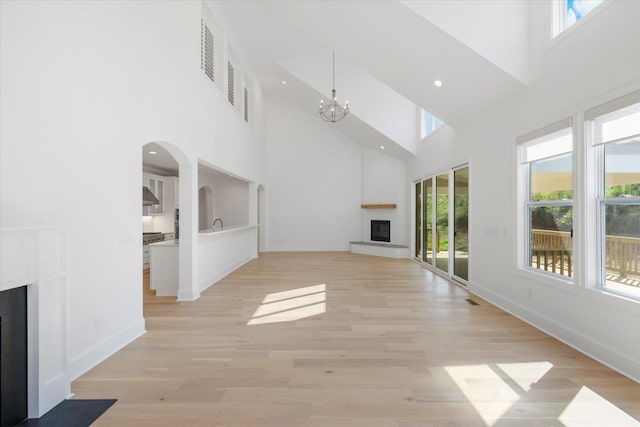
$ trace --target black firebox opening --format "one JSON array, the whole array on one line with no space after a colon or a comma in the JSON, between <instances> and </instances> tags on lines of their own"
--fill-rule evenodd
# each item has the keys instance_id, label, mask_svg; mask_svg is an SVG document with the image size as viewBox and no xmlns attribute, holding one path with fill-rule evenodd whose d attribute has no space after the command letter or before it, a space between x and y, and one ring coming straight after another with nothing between
<instances>
[{"instance_id":1,"label":"black firebox opening","mask_svg":"<svg viewBox=\"0 0 640 427\"><path fill-rule=\"evenodd\" d=\"M25 286L0 292L0 377L1 381L0 394L0 427L15 426L27 418L27 287Z\"/></svg>"},{"instance_id":2,"label":"black firebox opening","mask_svg":"<svg viewBox=\"0 0 640 427\"><path fill-rule=\"evenodd\" d=\"M371 240L374 241L386 242L390 242L390 220L371 220Z\"/></svg>"}]
</instances>

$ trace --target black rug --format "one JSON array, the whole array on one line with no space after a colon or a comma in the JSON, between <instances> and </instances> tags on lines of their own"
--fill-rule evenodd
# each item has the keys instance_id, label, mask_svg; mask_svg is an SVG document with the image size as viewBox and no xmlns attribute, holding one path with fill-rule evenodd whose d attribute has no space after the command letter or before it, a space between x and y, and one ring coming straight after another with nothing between
<instances>
[{"instance_id":1,"label":"black rug","mask_svg":"<svg viewBox=\"0 0 640 427\"><path fill-rule=\"evenodd\" d=\"M28 419L21 423L18 427L88 427L116 402L116 399L100 400L72 400L63 401L40 418L36 419Z\"/></svg>"}]
</instances>

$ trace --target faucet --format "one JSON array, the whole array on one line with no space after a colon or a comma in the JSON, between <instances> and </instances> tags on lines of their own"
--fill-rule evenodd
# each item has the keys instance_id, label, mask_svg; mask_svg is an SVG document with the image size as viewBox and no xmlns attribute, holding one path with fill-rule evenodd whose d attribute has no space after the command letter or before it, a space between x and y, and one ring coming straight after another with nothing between
<instances>
[{"instance_id":1,"label":"faucet","mask_svg":"<svg viewBox=\"0 0 640 427\"><path fill-rule=\"evenodd\" d=\"M216 222L219 221L221 225L220 226L222 231L223 227L223 220L220 218L216 218L213 222L213 229L215 229Z\"/></svg>"}]
</instances>

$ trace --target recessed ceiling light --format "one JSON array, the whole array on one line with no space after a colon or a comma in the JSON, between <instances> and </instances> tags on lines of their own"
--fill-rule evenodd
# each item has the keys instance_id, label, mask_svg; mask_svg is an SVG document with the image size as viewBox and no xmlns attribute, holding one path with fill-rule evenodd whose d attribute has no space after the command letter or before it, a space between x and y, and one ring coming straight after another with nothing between
<instances>
[{"instance_id":1,"label":"recessed ceiling light","mask_svg":"<svg viewBox=\"0 0 640 427\"><path fill-rule=\"evenodd\" d=\"M385 147L381 145L380 147L383 151L385 148Z\"/></svg>"},{"instance_id":2,"label":"recessed ceiling light","mask_svg":"<svg viewBox=\"0 0 640 427\"><path fill-rule=\"evenodd\" d=\"M442 82L439 80L435 80L434 83L435 86L438 87L442 87Z\"/></svg>"},{"instance_id":3,"label":"recessed ceiling light","mask_svg":"<svg viewBox=\"0 0 640 427\"><path fill-rule=\"evenodd\" d=\"M149 151L149 155L150 154L154 155L158 153L155 151Z\"/></svg>"},{"instance_id":4,"label":"recessed ceiling light","mask_svg":"<svg viewBox=\"0 0 640 427\"><path fill-rule=\"evenodd\" d=\"M282 80L282 84L285 85L288 83L284 80Z\"/></svg>"}]
</instances>

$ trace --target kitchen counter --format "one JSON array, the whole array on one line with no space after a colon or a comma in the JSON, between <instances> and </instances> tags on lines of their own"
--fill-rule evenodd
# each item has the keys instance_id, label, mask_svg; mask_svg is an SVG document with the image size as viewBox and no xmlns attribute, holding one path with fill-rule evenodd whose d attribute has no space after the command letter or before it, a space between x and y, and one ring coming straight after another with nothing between
<instances>
[{"instance_id":1,"label":"kitchen counter","mask_svg":"<svg viewBox=\"0 0 640 427\"><path fill-rule=\"evenodd\" d=\"M229 233L237 231L245 230L250 229L257 227L257 225L246 225L244 226L238 226L225 228L221 230L211 229L200 231L197 233L201 236L211 236Z\"/></svg>"}]
</instances>

